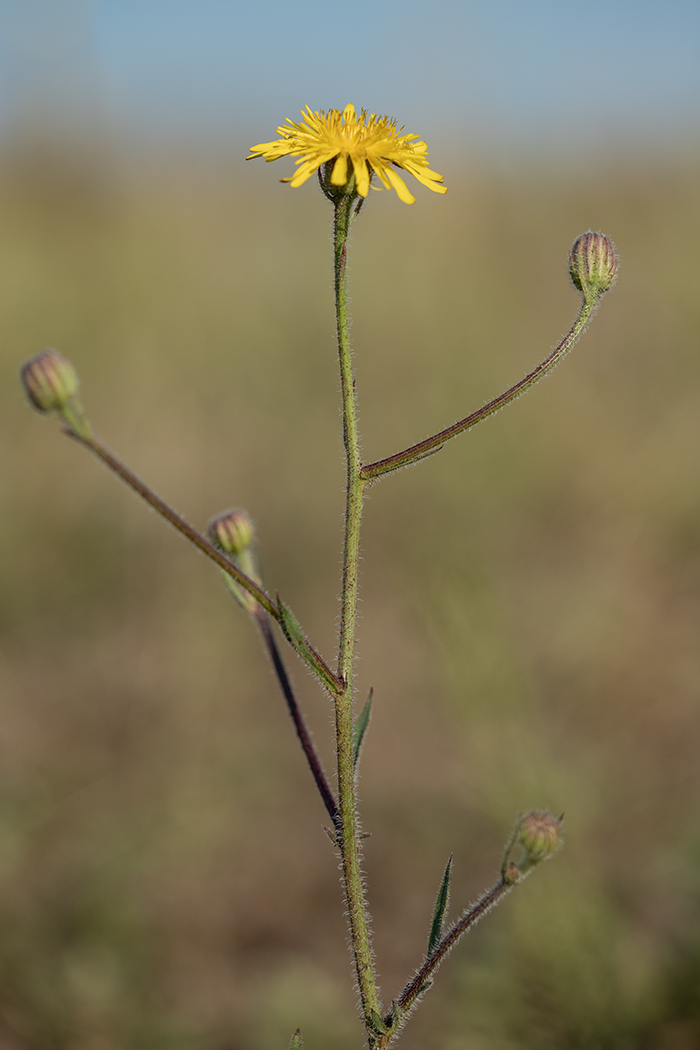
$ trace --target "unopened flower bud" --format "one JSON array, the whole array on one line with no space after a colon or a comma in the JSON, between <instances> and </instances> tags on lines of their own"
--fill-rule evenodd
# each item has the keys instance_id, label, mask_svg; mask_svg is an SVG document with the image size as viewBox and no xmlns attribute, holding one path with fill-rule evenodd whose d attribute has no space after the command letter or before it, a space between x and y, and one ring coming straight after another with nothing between
<instances>
[{"instance_id":1,"label":"unopened flower bud","mask_svg":"<svg viewBox=\"0 0 700 1050\"><path fill-rule=\"evenodd\" d=\"M571 277L575 286L582 291L587 301L596 298L611 288L616 278L619 262L619 258L612 242L605 234L589 231L575 240L569 254L569 264Z\"/></svg>"},{"instance_id":2,"label":"unopened flower bud","mask_svg":"<svg viewBox=\"0 0 700 1050\"><path fill-rule=\"evenodd\" d=\"M260 565L256 549L254 527L246 511L239 509L232 509L213 518L209 523L207 531L212 544L228 556L229 560L247 576L258 584L262 583ZM255 598L239 584L228 575L224 573L224 580L231 594L249 613L254 614L260 609Z\"/></svg>"},{"instance_id":3,"label":"unopened flower bud","mask_svg":"<svg viewBox=\"0 0 700 1050\"><path fill-rule=\"evenodd\" d=\"M208 527L208 534L213 544L226 554L239 555L252 545L254 538L254 530L252 522L246 512L240 509L233 509L217 516L210 521Z\"/></svg>"},{"instance_id":4,"label":"unopened flower bud","mask_svg":"<svg viewBox=\"0 0 700 1050\"><path fill-rule=\"evenodd\" d=\"M530 865L536 864L555 853L559 847L561 840L561 832L562 818L556 818L546 811L532 811L521 818L518 825L517 842L524 849L526 862Z\"/></svg>"},{"instance_id":5,"label":"unopened flower bud","mask_svg":"<svg viewBox=\"0 0 700 1050\"><path fill-rule=\"evenodd\" d=\"M91 429L78 394L79 382L77 373L71 362L55 350L47 349L30 358L22 367L20 375L23 386L32 404L41 412L57 412L69 433L85 441L91 441Z\"/></svg>"},{"instance_id":6,"label":"unopened flower bud","mask_svg":"<svg viewBox=\"0 0 700 1050\"><path fill-rule=\"evenodd\" d=\"M55 350L47 349L37 354L24 363L21 370L21 379L26 392L34 407L43 412L61 411L77 393L79 385L78 375L71 362Z\"/></svg>"}]
</instances>

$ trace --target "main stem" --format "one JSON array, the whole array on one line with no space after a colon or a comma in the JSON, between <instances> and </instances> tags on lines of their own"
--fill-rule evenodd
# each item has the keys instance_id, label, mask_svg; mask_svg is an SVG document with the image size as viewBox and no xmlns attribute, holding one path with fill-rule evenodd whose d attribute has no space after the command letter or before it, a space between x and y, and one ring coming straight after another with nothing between
<instances>
[{"instance_id":1,"label":"main stem","mask_svg":"<svg viewBox=\"0 0 700 1050\"><path fill-rule=\"evenodd\" d=\"M347 469L340 633L337 675L344 685L336 696L335 705L340 841L344 880L357 978L366 1022L381 1012L373 964L368 916L363 890L357 821L352 740L353 720L353 670L358 589L359 541L364 483L362 479L347 308L347 245L350 222L355 202L349 193L335 201L334 247L336 315L343 411L343 431Z\"/></svg>"}]
</instances>

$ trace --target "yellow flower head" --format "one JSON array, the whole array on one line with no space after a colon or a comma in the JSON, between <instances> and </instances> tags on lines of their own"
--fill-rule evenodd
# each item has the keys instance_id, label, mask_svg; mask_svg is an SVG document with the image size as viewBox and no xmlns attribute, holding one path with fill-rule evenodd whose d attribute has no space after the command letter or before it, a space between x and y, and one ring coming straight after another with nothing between
<instances>
[{"instance_id":1,"label":"yellow flower head","mask_svg":"<svg viewBox=\"0 0 700 1050\"><path fill-rule=\"evenodd\" d=\"M295 123L287 119L287 126L277 127L281 139L251 147L249 159L263 156L268 163L286 155L298 157L297 170L292 178L282 180L297 188L324 165L334 160L330 181L333 186L342 187L348 183L350 160L355 177L355 190L364 199L368 194L372 173L376 174L385 188L395 190L402 201L411 205L415 200L403 180L393 168L397 167L406 171L431 190L441 193L447 192L442 176L429 169L427 145L414 134L401 134L394 119L361 111L359 117L350 103L343 111L332 109L327 112L312 112L308 106L302 112L303 122Z\"/></svg>"}]
</instances>

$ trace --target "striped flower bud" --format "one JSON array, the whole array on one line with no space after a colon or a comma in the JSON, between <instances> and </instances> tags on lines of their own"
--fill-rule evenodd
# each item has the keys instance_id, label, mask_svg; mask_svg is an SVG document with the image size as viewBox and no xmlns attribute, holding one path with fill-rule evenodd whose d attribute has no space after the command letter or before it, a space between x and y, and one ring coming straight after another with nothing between
<instances>
[{"instance_id":1,"label":"striped flower bud","mask_svg":"<svg viewBox=\"0 0 700 1050\"><path fill-rule=\"evenodd\" d=\"M532 811L521 818L518 825L517 842L525 852L525 862L530 866L538 863L555 853L560 846L562 818L556 818L546 811Z\"/></svg>"},{"instance_id":2,"label":"striped flower bud","mask_svg":"<svg viewBox=\"0 0 700 1050\"><path fill-rule=\"evenodd\" d=\"M55 350L47 349L30 358L22 367L20 375L23 386L32 405L38 410L45 413L54 411L58 414L68 432L81 440L91 441L91 428L86 416L78 393L79 381L77 373L71 362Z\"/></svg>"},{"instance_id":3,"label":"striped flower bud","mask_svg":"<svg viewBox=\"0 0 700 1050\"><path fill-rule=\"evenodd\" d=\"M240 509L232 509L217 516L210 521L208 527L208 534L212 543L223 552L230 555L240 555L254 543L254 527L247 513Z\"/></svg>"},{"instance_id":4,"label":"striped flower bud","mask_svg":"<svg viewBox=\"0 0 700 1050\"><path fill-rule=\"evenodd\" d=\"M505 885L511 886L516 884L542 862L556 853L562 843L561 832L563 817L555 818L547 811L532 811L520 816L506 848L501 870L502 879Z\"/></svg>"},{"instance_id":5,"label":"striped flower bud","mask_svg":"<svg viewBox=\"0 0 700 1050\"><path fill-rule=\"evenodd\" d=\"M569 254L569 264L572 281L577 288L582 291L587 301L598 297L610 289L615 281L619 263L619 258L612 241L602 233L589 231L575 240Z\"/></svg>"},{"instance_id":6,"label":"striped flower bud","mask_svg":"<svg viewBox=\"0 0 700 1050\"><path fill-rule=\"evenodd\" d=\"M241 509L233 509L215 516L209 523L207 530L211 543L225 554L231 562L256 583L262 584L261 570L256 548L254 527L246 511ZM260 609L255 599L243 588L227 574L223 574L224 582L232 595L249 613L254 614Z\"/></svg>"},{"instance_id":7,"label":"striped flower bud","mask_svg":"<svg viewBox=\"0 0 700 1050\"><path fill-rule=\"evenodd\" d=\"M32 404L41 412L61 411L78 392L79 382L77 373L71 362L55 350L47 349L30 358L22 367L20 375L25 390Z\"/></svg>"}]
</instances>

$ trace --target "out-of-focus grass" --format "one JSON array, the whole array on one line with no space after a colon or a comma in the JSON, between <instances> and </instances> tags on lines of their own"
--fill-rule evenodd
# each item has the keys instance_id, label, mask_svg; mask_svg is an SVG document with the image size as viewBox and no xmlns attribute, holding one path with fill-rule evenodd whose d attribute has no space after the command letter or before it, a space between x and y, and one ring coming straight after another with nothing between
<instances>
[{"instance_id":1,"label":"out-of-focus grass","mask_svg":"<svg viewBox=\"0 0 700 1050\"><path fill-rule=\"evenodd\" d=\"M310 1049L359 1047L336 861L321 827L324 817L255 634L208 565L93 462L24 405L15 376L21 359L51 344L72 358L82 374L87 410L104 439L195 524L229 505L245 505L256 519L268 585L285 597L323 653L335 643L343 480L330 280L329 204L310 186L295 192L276 184L277 169L225 163L195 172L164 166L136 177L6 166L0 187L1 468L0 567L0 1047L15 1048L274 1050L301 1024ZM573 356L529 396L431 459L373 488L366 511L358 687L375 687L375 714L361 763L366 866L383 990L389 999L420 959L444 859L455 851L454 912L492 880L516 813L544 805L566 813L567 847L460 945L403 1037L406 1050L691 1049L700 1042L700 650L700 391L697 170L635 161L588 175L452 173L446 199L424 193L410 210L387 194L372 195L354 233L352 282L358 391L367 459L390 453L462 415L525 373L566 330L578 303L565 271L568 246L589 225L611 234L622 253L621 281ZM324 760L331 765L329 704L289 659Z\"/></svg>"}]
</instances>

